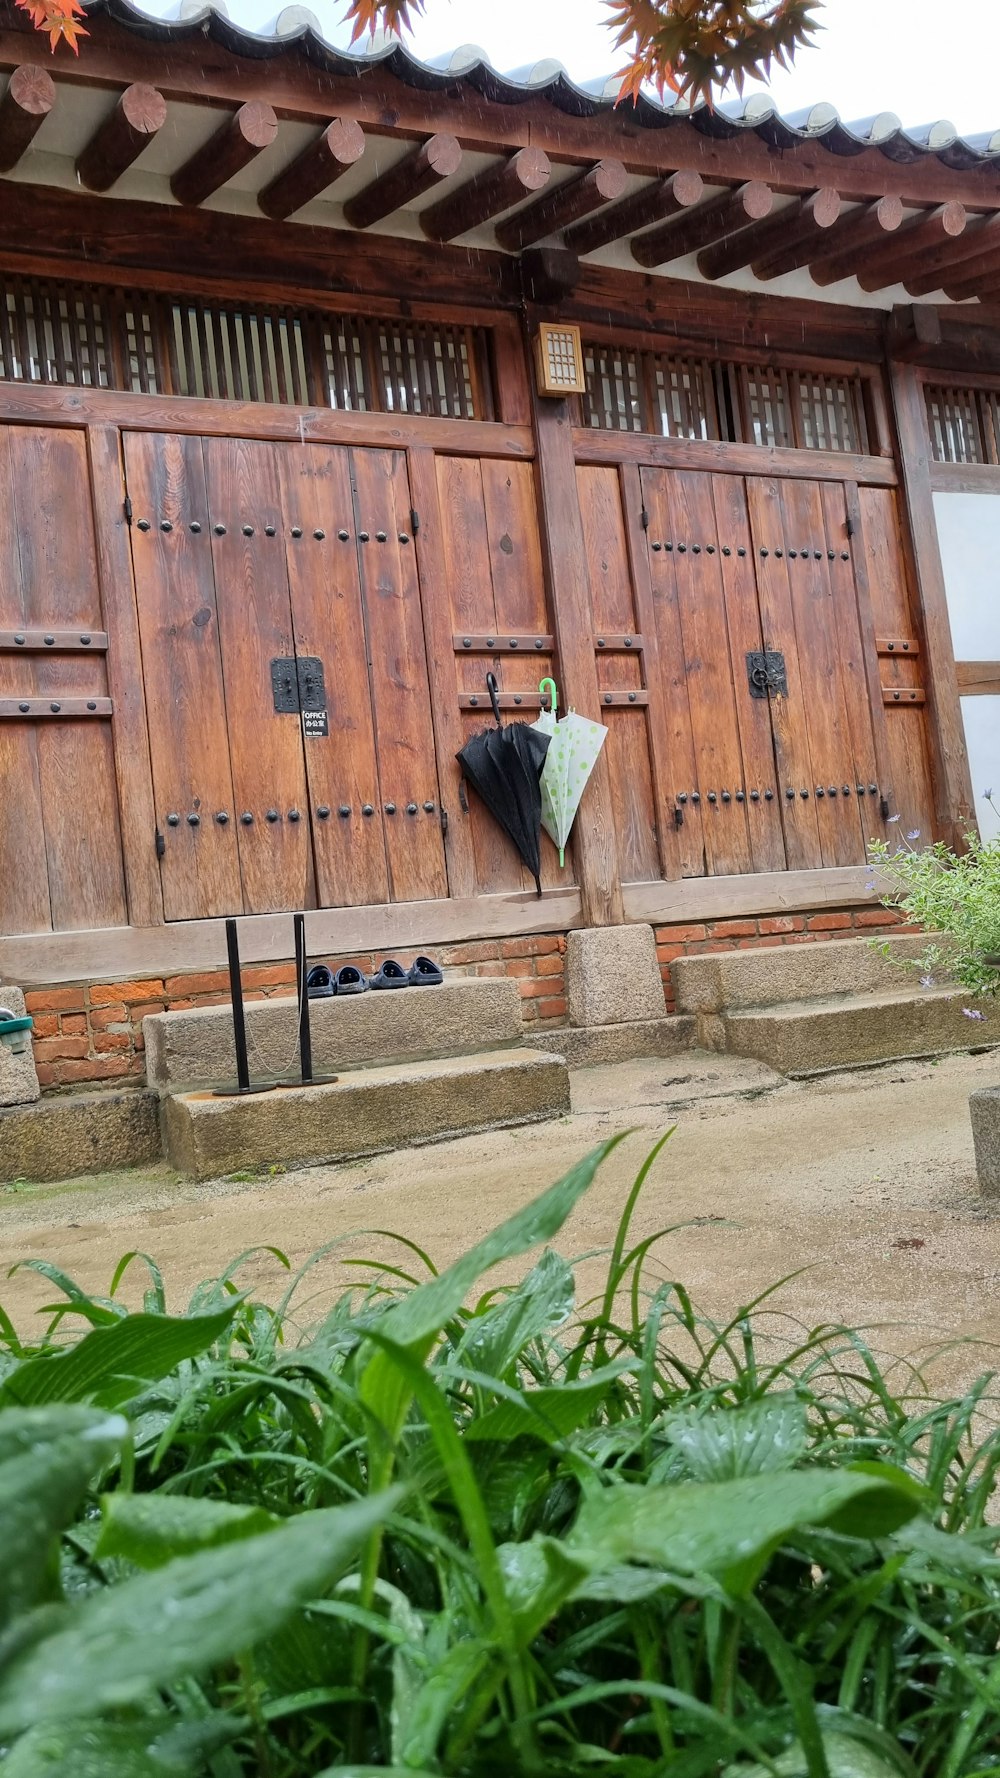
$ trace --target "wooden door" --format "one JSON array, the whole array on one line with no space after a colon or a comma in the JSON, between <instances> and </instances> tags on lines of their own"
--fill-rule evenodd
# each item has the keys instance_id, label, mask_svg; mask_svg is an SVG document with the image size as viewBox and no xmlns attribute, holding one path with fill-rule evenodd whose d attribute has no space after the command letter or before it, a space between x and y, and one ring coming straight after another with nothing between
<instances>
[{"instance_id":1,"label":"wooden door","mask_svg":"<svg viewBox=\"0 0 1000 1778\"><path fill-rule=\"evenodd\" d=\"M750 697L745 656L763 647L754 565L742 480L697 472L644 470L641 476L660 681L650 692L667 703L668 807L665 811L670 858L681 875L724 875L783 869L786 865L768 702Z\"/></svg>"},{"instance_id":2,"label":"wooden door","mask_svg":"<svg viewBox=\"0 0 1000 1778\"><path fill-rule=\"evenodd\" d=\"M784 655L788 694L769 697L789 868L814 868L865 863L868 838L882 832L881 797L889 792L877 765L876 731L885 724L879 694L876 706L869 677L865 642L848 525L845 488L841 484L755 478L747 482L764 646Z\"/></svg>"},{"instance_id":3,"label":"wooden door","mask_svg":"<svg viewBox=\"0 0 1000 1778\"><path fill-rule=\"evenodd\" d=\"M102 619L86 440L82 431L37 427L0 427L0 931L15 933L125 925L127 916L106 665L107 642Z\"/></svg>"}]
</instances>

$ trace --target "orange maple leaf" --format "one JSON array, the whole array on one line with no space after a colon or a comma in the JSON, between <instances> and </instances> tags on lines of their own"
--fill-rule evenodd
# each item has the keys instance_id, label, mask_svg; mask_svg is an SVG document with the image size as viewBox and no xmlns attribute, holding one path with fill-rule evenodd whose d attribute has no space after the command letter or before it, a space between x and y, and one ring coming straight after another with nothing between
<instances>
[{"instance_id":1,"label":"orange maple leaf","mask_svg":"<svg viewBox=\"0 0 1000 1778\"><path fill-rule=\"evenodd\" d=\"M403 32L412 29L414 15L422 15L424 8L424 0L351 0L345 16L347 20L353 20L351 43L355 43L366 34L374 36L378 29L401 38Z\"/></svg>"},{"instance_id":2,"label":"orange maple leaf","mask_svg":"<svg viewBox=\"0 0 1000 1778\"><path fill-rule=\"evenodd\" d=\"M27 13L36 29L47 32L53 54L60 40L64 40L75 54L79 54L79 38L89 34L81 22L86 12L78 0L16 0L16 4Z\"/></svg>"}]
</instances>

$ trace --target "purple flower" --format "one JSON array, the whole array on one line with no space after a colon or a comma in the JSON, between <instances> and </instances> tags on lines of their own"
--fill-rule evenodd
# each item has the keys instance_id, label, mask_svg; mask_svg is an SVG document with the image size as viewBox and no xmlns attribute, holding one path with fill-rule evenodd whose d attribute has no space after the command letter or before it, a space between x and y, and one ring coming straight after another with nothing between
<instances>
[{"instance_id":1,"label":"purple flower","mask_svg":"<svg viewBox=\"0 0 1000 1778\"><path fill-rule=\"evenodd\" d=\"M935 984L933 975L929 974L922 974L919 979L921 987L928 989L933 988Z\"/></svg>"},{"instance_id":2,"label":"purple flower","mask_svg":"<svg viewBox=\"0 0 1000 1778\"><path fill-rule=\"evenodd\" d=\"M992 800L993 793L991 789L987 789L983 794L985 800Z\"/></svg>"},{"instance_id":3,"label":"purple flower","mask_svg":"<svg viewBox=\"0 0 1000 1778\"><path fill-rule=\"evenodd\" d=\"M978 1021L985 1021L986 1014L978 1009L962 1008L963 1016L971 1020Z\"/></svg>"},{"instance_id":4,"label":"purple flower","mask_svg":"<svg viewBox=\"0 0 1000 1778\"><path fill-rule=\"evenodd\" d=\"M898 813L888 817L887 818L888 825L900 822L900 816Z\"/></svg>"},{"instance_id":5,"label":"purple flower","mask_svg":"<svg viewBox=\"0 0 1000 1778\"><path fill-rule=\"evenodd\" d=\"M920 829L913 829L905 835L907 841L915 841L920 838Z\"/></svg>"}]
</instances>

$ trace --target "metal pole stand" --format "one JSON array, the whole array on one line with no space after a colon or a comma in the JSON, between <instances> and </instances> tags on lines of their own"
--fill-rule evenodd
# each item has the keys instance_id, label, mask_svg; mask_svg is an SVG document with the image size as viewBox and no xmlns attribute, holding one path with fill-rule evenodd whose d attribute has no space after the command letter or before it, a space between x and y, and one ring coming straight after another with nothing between
<instances>
[{"instance_id":1,"label":"metal pole stand","mask_svg":"<svg viewBox=\"0 0 1000 1778\"><path fill-rule=\"evenodd\" d=\"M245 1016L242 992L240 961L236 919L226 918L226 933L237 1072L236 1085L227 1085L212 1090L212 1097L244 1096L274 1090L276 1083L271 1082L251 1087L249 1072Z\"/></svg>"},{"instance_id":2,"label":"metal pole stand","mask_svg":"<svg viewBox=\"0 0 1000 1778\"><path fill-rule=\"evenodd\" d=\"M305 915L297 912L294 919L296 974L296 983L298 1002L298 1041L300 1065L300 1079L281 1081L282 1086L312 1086L334 1084L339 1077L335 1075L313 1075L313 1065L309 1003L307 984L308 967L305 938Z\"/></svg>"}]
</instances>

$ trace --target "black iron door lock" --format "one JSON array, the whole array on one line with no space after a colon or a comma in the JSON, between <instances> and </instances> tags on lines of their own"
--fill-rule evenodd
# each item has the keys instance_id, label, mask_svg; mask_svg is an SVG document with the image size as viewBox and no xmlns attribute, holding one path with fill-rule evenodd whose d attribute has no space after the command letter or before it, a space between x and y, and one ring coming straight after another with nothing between
<instances>
[{"instance_id":1,"label":"black iron door lock","mask_svg":"<svg viewBox=\"0 0 1000 1778\"><path fill-rule=\"evenodd\" d=\"M273 704L275 712L281 714L295 714L325 711L327 707L323 664L319 657L275 657L270 664Z\"/></svg>"},{"instance_id":2,"label":"black iron door lock","mask_svg":"<svg viewBox=\"0 0 1000 1778\"><path fill-rule=\"evenodd\" d=\"M785 660L783 653L776 651L752 651L745 654L749 687L751 698L764 699L773 694L788 697L788 690Z\"/></svg>"}]
</instances>

